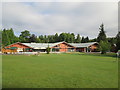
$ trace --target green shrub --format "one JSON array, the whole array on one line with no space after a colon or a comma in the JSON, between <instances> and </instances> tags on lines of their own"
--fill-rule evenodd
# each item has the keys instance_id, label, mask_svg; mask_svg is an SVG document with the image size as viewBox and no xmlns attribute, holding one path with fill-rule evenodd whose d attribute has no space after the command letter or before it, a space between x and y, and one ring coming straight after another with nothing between
<instances>
[{"instance_id":1,"label":"green shrub","mask_svg":"<svg viewBox=\"0 0 120 90\"><path fill-rule=\"evenodd\" d=\"M101 54L104 54L108 51L110 51L110 46L109 42L105 41L102 41L101 39L99 46L100 44L100 48L99 48L101 52Z\"/></svg>"},{"instance_id":2,"label":"green shrub","mask_svg":"<svg viewBox=\"0 0 120 90\"><path fill-rule=\"evenodd\" d=\"M47 54L51 53L50 52L50 50L49 45L46 49Z\"/></svg>"}]
</instances>

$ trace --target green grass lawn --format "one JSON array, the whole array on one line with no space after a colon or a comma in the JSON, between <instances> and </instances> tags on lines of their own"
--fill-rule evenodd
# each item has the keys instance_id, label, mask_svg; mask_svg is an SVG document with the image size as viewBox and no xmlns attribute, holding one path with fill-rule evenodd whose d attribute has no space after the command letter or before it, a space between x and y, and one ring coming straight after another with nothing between
<instances>
[{"instance_id":1,"label":"green grass lawn","mask_svg":"<svg viewBox=\"0 0 120 90\"><path fill-rule=\"evenodd\" d=\"M3 88L117 88L118 86L118 62L115 62L116 58L115 57L99 56L87 55L83 54L79 54L75 53L77 54L52 54L46 55L48 54L42 54L39 56L35 56L15 55L3 55Z\"/></svg>"}]
</instances>

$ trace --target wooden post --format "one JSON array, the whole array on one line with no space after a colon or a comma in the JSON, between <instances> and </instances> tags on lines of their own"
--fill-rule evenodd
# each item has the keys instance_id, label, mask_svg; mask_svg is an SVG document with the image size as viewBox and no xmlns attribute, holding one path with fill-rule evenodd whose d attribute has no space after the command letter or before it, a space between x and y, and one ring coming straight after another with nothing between
<instances>
[{"instance_id":1,"label":"wooden post","mask_svg":"<svg viewBox=\"0 0 120 90\"><path fill-rule=\"evenodd\" d=\"M86 52L86 48L84 48L84 52Z\"/></svg>"},{"instance_id":2,"label":"wooden post","mask_svg":"<svg viewBox=\"0 0 120 90\"><path fill-rule=\"evenodd\" d=\"M52 47L50 51L51 53L52 51Z\"/></svg>"}]
</instances>

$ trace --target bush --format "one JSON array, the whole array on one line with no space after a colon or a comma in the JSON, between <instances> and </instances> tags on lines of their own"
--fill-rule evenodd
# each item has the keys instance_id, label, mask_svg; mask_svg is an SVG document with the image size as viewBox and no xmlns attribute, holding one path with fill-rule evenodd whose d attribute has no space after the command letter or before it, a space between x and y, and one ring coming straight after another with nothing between
<instances>
[{"instance_id":1,"label":"bush","mask_svg":"<svg viewBox=\"0 0 120 90\"><path fill-rule=\"evenodd\" d=\"M101 54L104 54L108 51L110 51L110 46L109 42L105 41L102 41L101 39L99 46L100 44L100 48Z\"/></svg>"},{"instance_id":2,"label":"bush","mask_svg":"<svg viewBox=\"0 0 120 90\"><path fill-rule=\"evenodd\" d=\"M50 52L50 50L49 45L46 49L47 54L51 53Z\"/></svg>"}]
</instances>

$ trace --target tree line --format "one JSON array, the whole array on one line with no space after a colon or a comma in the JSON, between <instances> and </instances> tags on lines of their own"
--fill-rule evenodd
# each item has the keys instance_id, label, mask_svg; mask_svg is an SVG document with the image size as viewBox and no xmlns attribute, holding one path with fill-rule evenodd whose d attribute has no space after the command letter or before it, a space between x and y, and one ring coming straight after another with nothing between
<instances>
[{"instance_id":1,"label":"tree line","mask_svg":"<svg viewBox=\"0 0 120 90\"><path fill-rule=\"evenodd\" d=\"M2 32L2 44L5 46L9 45L16 42L27 43L35 42L36 43L52 43L64 41L70 43L86 43L90 41L88 37L82 37L81 39L80 33L79 35L78 33L76 37L74 33L62 33L58 35L58 33L57 33L54 35L43 35L37 36L34 34L30 34L30 31L26 30L22 31L20 35L17 37L17 35L16 37L12 28L9 29L3 29Z\"/></svg>"},{"instance_id":2,"label":"tree line","mask_svg":"<svg viewBox=\"0 0 120 90\"><path fill-rule=\"evenodd\" d=\"M36 36L35 34L31 34L30 31L26 30L22 31L19 36L17 36L15 35L13 30L12 28L8 29L4 29L0 31L0 32L2 35L2 46L4 47L8 45L12 44L16 42L27 43L35 42L36 43L52 43L64 41L70 43L82 43L93 42L97 42L101 45L99 45L99 50L103 51L102 52L102 53L106 53L106 51L110 51L108 50L112 51L114 46L116 46L115 51L116 49L116 51L120 49L120 32L118 32L118 33L115 37L109 38L107 38L104 28L104 24L101 24L99 30L100 28L100 31L97 38L91 39L90 40L88 36L86 37L81 37L80 34L77 34L76 37L74 33L62 33L58 35L58 33L57 33L54 35L44 35Z\"/></svg>"}]
</instances>

